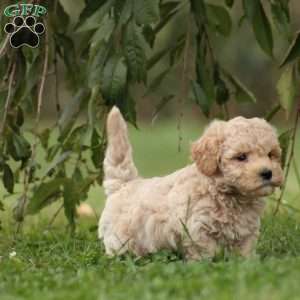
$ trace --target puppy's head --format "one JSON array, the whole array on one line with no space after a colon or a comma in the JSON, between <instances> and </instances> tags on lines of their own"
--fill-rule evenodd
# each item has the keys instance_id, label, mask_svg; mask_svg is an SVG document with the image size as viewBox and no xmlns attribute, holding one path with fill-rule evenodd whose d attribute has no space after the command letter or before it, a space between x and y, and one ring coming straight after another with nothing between
<instances>
[{"instance_id":1,"label":"puppy's head","mask_svg":"<svg viewBox=\"0 0 300 300\"><path fill-rule=\"evenodd\" d=\"M248 119L241 117L237 117L227 122L221 121L214 121L206 130L201 138L192 145L192 157L196 164L200 172L210 177L214 176L220 179L222 183L230 190L246 196L265 196L271 194L276 186L281 186L283 179L283 172L281 168L281 151L275 130L263 119L256 118Z\"/></svg>"}]
</instances>

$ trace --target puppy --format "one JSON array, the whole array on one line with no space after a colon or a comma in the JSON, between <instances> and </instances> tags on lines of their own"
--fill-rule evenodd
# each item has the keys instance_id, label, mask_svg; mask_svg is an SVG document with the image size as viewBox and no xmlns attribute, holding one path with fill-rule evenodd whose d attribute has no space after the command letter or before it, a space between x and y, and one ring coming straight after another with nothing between
<instances>
[{"instance_id":1,"label":"puppy","mask_svg":"<svg viewBox=\"0 0 300 300\"><path fill-rule=\"evenodd\" d=\"M131 147L128 139L127 126L119 110L115 106L109 114L107 122L108 145L104 162L104 187L107 198L106 204L99 223L99 237L103 239L107 255L118 255L128 251L141 256L164 249L179 251L188 259L197 260L203 258L211 258L224 248L247 257L254 251L260 228L260 220L264 207L264 202L261 197L270 195L276 187L282 185L283 175L280 162L281 151L275 131L265 120L257 118L247 119L240 116L229 121L213 121L199 140L192 144L191 150L194 163L167 176L146 179L139 176L133 161Z\"/></svg>"}]
</instances>

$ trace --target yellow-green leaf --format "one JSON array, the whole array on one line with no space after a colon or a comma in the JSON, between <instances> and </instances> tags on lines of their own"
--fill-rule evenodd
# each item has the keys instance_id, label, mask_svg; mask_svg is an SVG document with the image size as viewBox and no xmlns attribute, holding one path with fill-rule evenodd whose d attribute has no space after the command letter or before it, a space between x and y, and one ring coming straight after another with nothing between
<instances>
[{"instance_id":1,"label":"yellow-green leaf","mask_svg":"<svg viewBox=\"0 0 300 300\"><path fill-rule=\"evenodd\" d=\"M288 66L283 72L277 84L277 90L279 97L279 101L282 107L286 112L286 113L287 118L290 114L294 105L296 94L296 76L295 71L293 66Z\"/></svg>"},{"instance_id":2,"label":"yellow-green leaf","mask_svg":"<svg viewBox=\"0 0 300 300\"><path fill-rule=\"evenodd\" d=\"M297 32L296 36L289 47L285 56L281 64L280 63L280 67L282 67L287 64L292 62L296 59L300 57L300 31L298 32Z\"/></svg>"}]
</instances>

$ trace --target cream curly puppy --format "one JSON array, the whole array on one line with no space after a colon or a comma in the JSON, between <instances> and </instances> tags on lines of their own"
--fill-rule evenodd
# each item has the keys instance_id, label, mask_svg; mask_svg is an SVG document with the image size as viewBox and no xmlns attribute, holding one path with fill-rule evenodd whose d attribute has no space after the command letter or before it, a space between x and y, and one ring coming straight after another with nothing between
<instances>
[{"instance_id":1,"label":"cream curly puppy","mask_svg":"<svg viewBox=\"0 0 300 300\"><path fill-rule=\"evenodd\" d=\"M228 121L213 121L200 139L193 144L191 150L194 163L167 176L146 179L139 176L133 161L131 147L128 139L127 126L118 109L114 107L108 117L107 123L108 145L104 162L105 179L104 184L107 201L99 223L99 237L103 239L107 255L118 255L128 251L140 256L163 249L180 250L189 259L211 258L222 248L237 252L243 256L248 256L254 251L260 228L260 220L264 207L264 201L260 198L271 194L277 186L282 185L283 175L280 163L281 151L275 131L265 120L257 118L249 119L238 117Z\"/></svg>"}]
</instances>

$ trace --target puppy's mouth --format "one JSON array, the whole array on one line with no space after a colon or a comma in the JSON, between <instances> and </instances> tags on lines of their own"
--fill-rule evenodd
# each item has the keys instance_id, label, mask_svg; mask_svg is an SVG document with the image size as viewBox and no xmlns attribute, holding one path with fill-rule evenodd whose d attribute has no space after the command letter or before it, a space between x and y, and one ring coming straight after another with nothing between
<instances>
[{"instance_id":1,"label":"puppy's mouth","mask_svg":"<svg viewBox=\"0 0 300 300\"><path fill-rule=\"evenodd\" d=\"M252 193L263 196L265 196L269 195L273 193L275 188L279 186L280 185L274 182L267 182L262 184L253 190Z\"/></svg>"}]
</instances>

